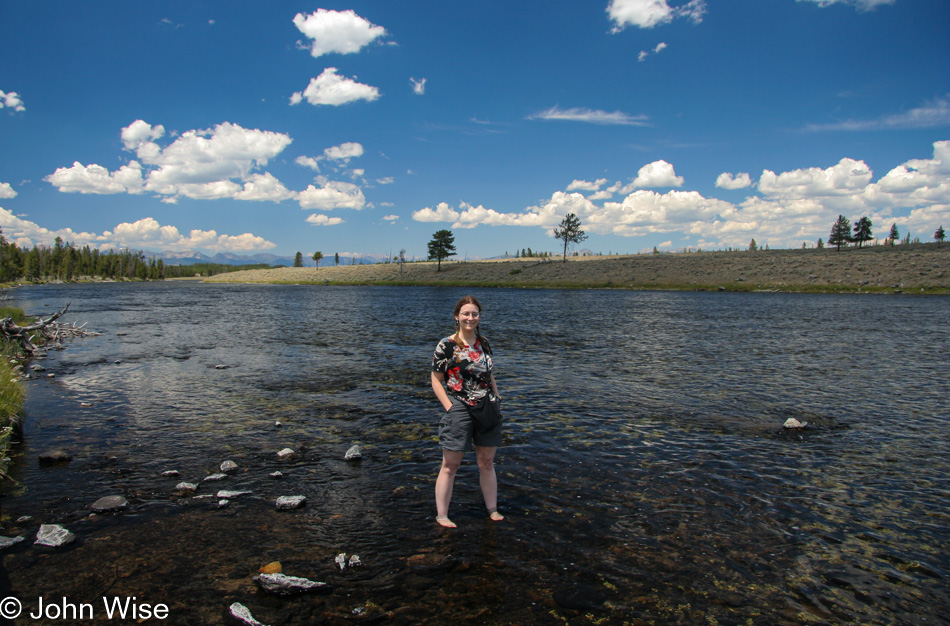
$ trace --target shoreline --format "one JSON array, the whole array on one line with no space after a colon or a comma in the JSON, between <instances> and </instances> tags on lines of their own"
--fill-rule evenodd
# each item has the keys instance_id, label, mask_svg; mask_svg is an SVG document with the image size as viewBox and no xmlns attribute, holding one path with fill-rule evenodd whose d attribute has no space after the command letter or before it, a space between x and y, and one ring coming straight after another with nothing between
<instances>
[{"instance_id":1,"label":"shoreline","mask_svg":"<svg viewBox=\"0 0 950 626\"><path fill-rule=\"evenodd\" d=\"M481 287L582 289L601 288L641 290L836 292L950 294L950 245L917 244L842 249L818 249L664 253L660 254L572 257L566 260L530 258L466 261L443 261L439 272L435 261L386 264L244 270L204 278L203 282L220 283Z\"/></svg>"}]
</instances>

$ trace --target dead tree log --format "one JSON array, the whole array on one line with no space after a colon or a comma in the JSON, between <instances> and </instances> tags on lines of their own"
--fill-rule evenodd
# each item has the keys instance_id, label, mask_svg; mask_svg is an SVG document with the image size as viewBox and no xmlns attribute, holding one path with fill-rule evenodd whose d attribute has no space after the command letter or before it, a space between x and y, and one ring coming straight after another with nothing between
<instances>
[{"instance_id":1,"label":"dead tree log","mask_svg":"<svg viewBox=\"0 0 950 626\"><path fill-rule=\"evenodd\" d=\"M63 339L74 337L91 336L96 336L100 334L84 330L82 326L60 324L56 321L68 311L69 303L62 310L49 317L25 326L18 326L9 316L0 320L0 334L7 339L18 342L25 352L32 355L37 349L34 340L37 335L41 335L47 343L52 342L62 345Z\"/></svg>"}]
</instances>

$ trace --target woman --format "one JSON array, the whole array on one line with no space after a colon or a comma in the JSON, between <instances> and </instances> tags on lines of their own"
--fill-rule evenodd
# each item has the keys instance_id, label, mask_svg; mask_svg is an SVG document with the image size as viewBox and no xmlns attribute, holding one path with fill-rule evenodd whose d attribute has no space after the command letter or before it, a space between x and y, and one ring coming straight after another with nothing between
<instances>
[{"instance_id":1,"label":"woman","mask_svg":"<svg viewBox=\"0 0 950 626\"><path fill-rule=\"evenodd\" d=\"M436 396L445 410L439 429L440 446L443 452L442 464L436 484L437 523L450 529L457 526L447 517L456 474L465 453L474 444L480 475L480 485L490 520L499 521L505 519L497 510L497 481L494 466L494 457L502 439L500 421L489 429L477 428L472 412L487 402L499 403L500 398L494 376L490 344L480 334L478 327L482 308L475 296L464 296L456 305L454 311L456 333L441 340L434 353L431 369L431 384Z\"/></svg>"}]
</instances>

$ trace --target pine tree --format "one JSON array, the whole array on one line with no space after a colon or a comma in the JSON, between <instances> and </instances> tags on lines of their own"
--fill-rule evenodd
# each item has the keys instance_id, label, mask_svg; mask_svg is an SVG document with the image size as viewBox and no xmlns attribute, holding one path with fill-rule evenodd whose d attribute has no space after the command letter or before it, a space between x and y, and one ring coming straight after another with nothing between
<instances>
[{"instance_id":1,"label":"pine tree","mask_svg":"<svg viewBox=\"0 0 950 626\"><path fill-rule=\"evenodd\" d=\"M938 243L938 248L946 237L944 229L942 225L934 232L934 238Z\"/></svg>"},{"instance_id":2,"label":"pine tree","mask_svg":"<svg viewBox=\"0 0 950 626\"><path fill-rule=\"evenodd\" d=\"M587 239L585 232L580 228L581 224L580 219L573 213L568 213L557 228L554 229L554 237L563 241L563 262L566 262L566 257L568 246L579 243Z\"/></svg>"},{"instance_id":3,"label":"pine tree","mask_svg":"<svg viewBox=\"0 0 950 626\"><path fill-rule=\"evenodd\" d=\"M841 214L833 226L828 241L829 245L835 245L839 252L842 243L846 244L851 241L851 225L849 220Z\"/></svg>"},{"instance_id":4,"label":"pine tree","mask_svg":"<svg viewBox=\"0 0 950 626\"><path fill-rule=\"evenodd\" d=\"M443 229L435 232L432 239L428 244L428 260L436 259L438 262L437 271L441 271L441 261L456 254L456 249L454 243L454 236L450 230Z\"/></svg>"},{"instance_id":5,"label":"pine tree","mask_svg":"<svg viewBox=\"0 0 950 626\"><path fill-rule=\"evenodd\" d=\"M860 218L854 226L854 234L852 240L858 243L858 247L862 247L864 242L869 241L873 239L872 228L872 221L866 216Z\"/></svg>"}]
</instances>

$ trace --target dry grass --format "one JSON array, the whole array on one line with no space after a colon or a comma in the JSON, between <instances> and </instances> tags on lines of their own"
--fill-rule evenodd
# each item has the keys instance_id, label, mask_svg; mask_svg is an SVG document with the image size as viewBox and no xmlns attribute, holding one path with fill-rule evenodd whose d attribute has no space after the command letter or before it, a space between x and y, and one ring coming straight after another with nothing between
<instances>
[{"instance_id":1,"label":"dry grass","mask_svg":"<svg viewBox=\"0 0 950 626\"><path fill-rule=\"evenodd\" d=\"M572 257L565 263L558 260L516 259L443 263L439 272L435 262L392 264L251 270L218 275L205 280L212 282L363 285L422 285L524 287L722 290L845 291L950 293L950 245L921 244L904 246L878 246L860 249L788 250L630 255L605 257Z\"/></svg>"}]
</instances>

